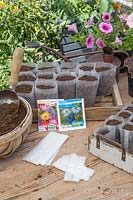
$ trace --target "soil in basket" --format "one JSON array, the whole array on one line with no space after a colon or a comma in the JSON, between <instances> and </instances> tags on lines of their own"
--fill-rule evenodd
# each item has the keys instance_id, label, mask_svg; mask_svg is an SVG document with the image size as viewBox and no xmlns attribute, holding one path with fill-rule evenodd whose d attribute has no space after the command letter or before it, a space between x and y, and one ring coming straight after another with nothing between
<instances>
[{"instance_id":1,"label":"soil in basket","mask_svg":"<svg viewBox=\"0 0 133 200\"><path fill-rule=\"evenodd\" d=\"M93 70L93 67L89 66L83 66L79 68L84 71L89 71Z\"/></svg>"},{"instance_id":2,"label":"soil in basket","mask_svg":"<svg viewBox=\"0 0 133 200\"><path fill-rule=\"evenodd\" d=\"M50 89L54 88L54 86L48 85L37 85L36 87L40 89Z\"/></svg>"},{"instance_id":3,"label":"soil in basket","mask_svg":"<svg viewBox=\"0 0 133 200\"><path fill-rule=\"evenodd\" d=\"M91 76L85 75L81 77L80 76L79 80L90 81L96 81L97 79L95 76Z\"/></svg>"},{"instance_id":4,"label":"soil in basket","mask_svg":"<svg viewBox=\"0 0 133 200\"><path fill-rule=\"evenodd\" d=\"M133 112L133 107L130 106L125 109L132 112Z\"/></svg>"},{"instance_id":5,"label":"soil in basket","mask_svg":"<svg viewBox=\"0 0 133 200\"><path fill-rule=\"evenodd\" d=\"M19 109L17 113L15 111L14 113L14 108L16 105L15 106L12 102L12 104L8 105L10 104L4 104L1 106L0 107L0 117L1 115L0 120L0 136L4 135L10 132L14 129L22 122L26 115L26 109L22 106L24 105L20 104Z\"/></svg>"},{"instance_id":6,"label":"soil in basket","mask_svg":"<svg viewBox=\"0 0 133 200\"><path fill-rule=\"evenodd\" d=\"M64 76L60 77L57 77L56 80L59 81L65 81L74 80L76 78L73 76Z\"/></svg>"},{"instance_id":7,"label":"soil in basket","mask_svg":"<svg viewBox=\"0 0 133 200\"><path fill-rule=\"evenodd\" d=\"M133 125L129 124L126 124L124 127L125 130L133 131Z\"/></svg>"},{"instance_id":8,"label":"soil in basket","mask_svg":"<svg viewBox=\"0 0 133 200\"><path fill-rule=\"evenodd\" d=\"M32 89L32 85L22 84L23 85L18 85L15 90L17 93L31 93Z\"/></svg>"},{"instance_id":9,"label":"soil in basket","mask_svg":"<svg viewBox=\"0 0 133 200\"><path fill-rule=\"evenodd\" d=\"M51 75L41 75L37 78L46 79L53 79L53 76Z\"/></svg>"},{"instance_id":10,"label":"soil in basket","mask_svg":"<svg viewBox=\"0 0 133 200\"><path fill-rule=\"evenodd\" d=\"M121 122L115 119L113 119L108 121L107 121L106 125L117 125L121 124Z\"/></svg>"},{"instance_id":11,"label":"soil in basket","mask_svg":"<svg viewBox=\"0 0 133 200\"><path fill-rule=\"evenodd\" d=\"M96 69L96 72L101 72L106 71L111 69L108 67L96 67L95 71Z\"/></svg>"},{"instance_id":12,"label":"soil in basket","mask_svg":"<svg viewBox=\"0 0 133 200\"><path fill-rule=\"evenodd\" d=\"M35 67L25 66L27 65L22 65L20 71L31 71L35 69Z\"/></svg>"},{"instance_id":13,"label":"soil in basket","mask_svg":"<svg viewBox=\"0 0 133 200\"><path fill-rule=\"evenodd\" d=\"M130 113L126 112L122 112L118 115L124 118L125 119L129 118L131 115Z\"/></svg>"},{"instance_id":14,"label":"soil in basket","mask_svg":"<svg viewBox=\"0 0 133 200\"><path fill-rule=\"evenodd\" d=\"M22 75L18 77L18 80L19 82L24 81L35 81L35 77L28 75L24 76Z\"/></svg>"}]
</instances>

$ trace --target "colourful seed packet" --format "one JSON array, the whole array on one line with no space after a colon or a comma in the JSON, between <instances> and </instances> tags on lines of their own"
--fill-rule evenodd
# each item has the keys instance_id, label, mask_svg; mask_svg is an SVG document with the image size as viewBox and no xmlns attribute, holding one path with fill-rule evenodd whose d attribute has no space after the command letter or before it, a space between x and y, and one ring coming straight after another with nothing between
<instances>
[{"instance_id":1,"label":"colourful seed packet","mask_svg":"<svg viewBox=\"0 0 133 200\"><path fill-rule=\"evenodd\" d=\"M84 128L86 128L85 112L84 109L84 100L83 98L80 98L76 99L71 99L62 101L58 101L58 113L59 129L60 131L73 130Z\"/></svg>"},{"instance_id":2,"label":"colourful seed packet","mask_svg":"<svg viewBox=\"0 0 133 200\"><path fill-rule=\"evenodd\" d=\"M57 101L59 100L55 100L49 99L51 100L39 100L37 101L38 107L38 127L39 131L57 131L59 129L58 118L57 109L58 111L57 106Z\"/></svg>"}]
</instances>

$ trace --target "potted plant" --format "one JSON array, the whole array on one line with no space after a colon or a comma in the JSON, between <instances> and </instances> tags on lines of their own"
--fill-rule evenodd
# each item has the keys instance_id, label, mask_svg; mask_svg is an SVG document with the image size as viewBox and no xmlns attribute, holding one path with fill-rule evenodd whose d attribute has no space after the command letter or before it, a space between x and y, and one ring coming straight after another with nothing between
<instances>
[{"instance_id":1,"label":"potted plant","mask_svg":"<svg viewBox=\"0 0 133 200\"><path fill-rule=\"evenodd\" d=\"M129 14L129 15L115 11L111 13L107 12L102 14L96 10L94 10L86 23L86 25L80 25L80 29L75 22L74 23L68 26L68 30L71 31L75 32L75 34L70 36L75 42L79 41L83 46L85 44L87 48L91 48L95 46L98 49L103 49L103 53L111 55L110 57L109 55L109 61L107 59L104 54L105 61L108 62L112 62L112 58L113 52L111 49L116 49L116 50L120 49L124 49L126 51L130 51L132 50L133 42L133 13ZM102 48L106 48L105 50Z\"/></svg>"}]
</instances>

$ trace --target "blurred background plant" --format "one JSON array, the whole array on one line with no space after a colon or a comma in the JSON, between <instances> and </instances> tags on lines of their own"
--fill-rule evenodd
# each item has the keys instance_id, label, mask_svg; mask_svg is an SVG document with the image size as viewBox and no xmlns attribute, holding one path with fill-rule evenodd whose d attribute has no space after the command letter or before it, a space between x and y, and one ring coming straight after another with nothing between
<instances>
[{"instance_id":1,"label":"blurred background plant","mask_svg":"<svg viewBox=\"0 0 133 200\"><path fill-rule=\"evenodd\" d=\"M0 31L0 90L8 86L8 80L10 73L10 69L12 56L13 52L16 47L23 47L25 50L24 58L24 62L39 62L40 58L46 61L51 61L57 59L51 55L46 52L43 52L43 59L38 52L43 50L36 49L38 50L26 48L26 45L28 42L37 41L56 49L60 49L60 44L62 37L62 28L67 24L68 24L72 21L79 20L82 13L84 19L88 10L88 13L91 7L86 4L84 0L79 1L77 0L60 0L62 1L54 0L31 0L33 1L25 0L4 0L0 2L0 24L1 22Z\"/></svg>"}]
</instances>

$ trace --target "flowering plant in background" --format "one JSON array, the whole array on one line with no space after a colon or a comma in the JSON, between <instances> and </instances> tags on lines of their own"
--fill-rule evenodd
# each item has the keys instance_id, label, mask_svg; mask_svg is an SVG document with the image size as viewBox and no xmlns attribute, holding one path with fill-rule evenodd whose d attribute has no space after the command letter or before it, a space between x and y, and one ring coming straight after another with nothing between
<instances>
[{"instance_id":1,"label":"flowering plant in background","mask_svg":"<svg viewBox=\"0 0 133 200\"><path fill-rule=\"evenodd\" d=\"M132 50L133 44L133 13L129 14L129 15L122 13L123 14L118 13L114 15L107 12L102 14L102 15L97 12L95 12L95 16L93 13L93 17L90 17L86 23L86 25L81 27L79 31L76 23L72 24L68 27L68 32L71 26L71 31L75 32L75 34L71 36L74 41L78 41L83 45L85 44L87 48L97 47L98 49L107 46L117 49Z\"/></svg>"}]
</instances>

